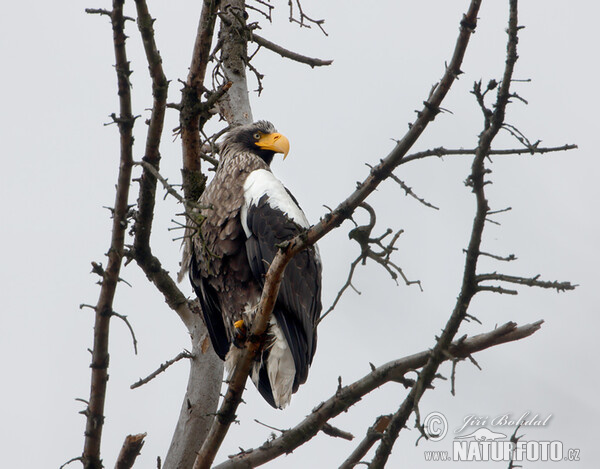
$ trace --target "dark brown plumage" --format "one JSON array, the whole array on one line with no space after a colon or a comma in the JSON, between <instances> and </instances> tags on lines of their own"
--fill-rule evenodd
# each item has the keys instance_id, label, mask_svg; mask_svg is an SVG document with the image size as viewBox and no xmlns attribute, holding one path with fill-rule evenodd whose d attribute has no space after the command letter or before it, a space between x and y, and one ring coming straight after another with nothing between
<instances>
[{"instance_id":1,"label":"dark brown plumage","mask_svg":"<svg viewBox=\"0 0 600 469\"><path fill-rule=\"evenodd\" d=\"M236 128L226 135L221 146L221 157L218 169L199 201L202 206L209 207L200 211L204 217L199 234L193 239L189 269L190 280L198 296L214 349L221 358L226 360L230 371L236 360L235 322L242 319L249 325L259 301L265 274L277 250L276 245L295 236L309 226L303 213L292 196L272 174L269 165L276 151L287 154L289 144L286 138L276 132L271 123L260 121L253 124ZM264 349L252 370L251 377L265 399L274 407L282 407L288 404L291 396L306 379L316 349L316 322L321 310L321 265L316 248L310 248L297 255L287 267L268 331Z\"/></svg>"}]
</instances>

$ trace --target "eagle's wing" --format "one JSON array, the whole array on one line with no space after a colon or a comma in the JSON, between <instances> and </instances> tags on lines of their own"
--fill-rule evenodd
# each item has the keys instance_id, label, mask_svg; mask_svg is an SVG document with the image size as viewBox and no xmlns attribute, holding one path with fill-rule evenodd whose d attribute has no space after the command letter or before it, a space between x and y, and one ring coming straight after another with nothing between
<instances>
[{"instance_id":1,"label":"eagle's wing","mask_svg":"<svg viewBox=\"0 0 600 469\"><path fill-rule=\"evenodd\" d=\"M309 226L307 219L292 196L269 170L254 170L248 177L244 185L244 204L241 211L241 222L247 237L246 246L247 256L253 275L262 288L264 281L264 277L278 249L277 245L292 238ZM316 323L321 310L321 265L317 249L312 247L301 252L292 259L286 268L273 314L282 330L292 353L296 370L296 376L294 382L294 391L307 380L308 370L316 349Z\"/></svg>"},{"instance_id":2,"label":"eagle's wing","mask_svg":"<svg viewBox=\"0 0 600 469\"><path fill-rule=\"evenodd\" d=\"M194 249L192 249L189 270L189 277L200 303L202 312L211 340L214 350L221 359L224 360L229 350L230 346L227 333L223 319L221 307L217 293L208 280L201 275L201 271L196 258L196 254Z\"/></svg>"}]
</instances>

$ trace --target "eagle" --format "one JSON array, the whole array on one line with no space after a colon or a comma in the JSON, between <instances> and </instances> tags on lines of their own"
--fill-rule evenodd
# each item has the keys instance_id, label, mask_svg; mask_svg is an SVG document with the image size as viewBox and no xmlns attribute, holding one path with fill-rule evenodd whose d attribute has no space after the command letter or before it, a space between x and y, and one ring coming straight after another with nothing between
<instances>
[{"instance_id":1,"label":"eagle","mask_svg":"<svg viewBox=\"0 0 600 469\"><path fill-rule=\"evenodd\" d=\"M289 151L289 140L266 121L258 121L252 124L236 127L225 135L220 145L220 160L214 176L198 201L200 225L192 237L188 268L189 278L199 301L214 350L225 363L227 370L232 373L241 349L242 339L256 312L260 299L266 273L281 244L308 229L310 224L295 198L273 174L270 167L275 154L282 153L284 160ZM296 255L287 265L261 350L252 366L250 377L265 400L275 408L283 408L289 404L291 397L306 380L315 353L317 338L316 326L321 310L321 262L317 247L312 246Z\"/></svg>"}]
</instances>

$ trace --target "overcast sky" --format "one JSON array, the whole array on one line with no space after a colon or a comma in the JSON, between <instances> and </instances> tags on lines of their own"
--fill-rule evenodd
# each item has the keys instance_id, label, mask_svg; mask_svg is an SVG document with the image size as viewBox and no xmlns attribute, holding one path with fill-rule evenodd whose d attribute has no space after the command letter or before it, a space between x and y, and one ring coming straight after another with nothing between
<instances>
[{"instance_id":1,"label":"overcast sky","mask_svg":"<svg viewBox=\"0 0 600 469\"><path fill-rule=\"evenodd\" d=\"M9 2L0 18L1 89L0 144L3 164L0 205L2 216L0 278L3 310L0 316L0 355L3 359L0 398L0 443L3 468L54 467L82 453L84 424L79 398L88 399L93 316L81 303L96 304L99 290L89 262L104 262L110 238L109 206L113 204L118 158L117 127L104 125L118 108L110 25L107 19L84 14L84 7L111 8L108 1L92 2ZM572 293L519 289L519 296L480 294L470 310L483 324L465 324L459 333L478 334L510 320L523 324L543 319L545 325L533 337L477 354L482 372L467 362L458 365L455 398L447 381L437 381L420 403L421 416L437 410L446 416L452 433L466 416L535 415L549 419L547 427L525 429L526 440L557 440L581 451L582 463L554 463L553 467L591 468L597 452L600 377L596 346L600 320L598 140L598 6L592 2L525 1L520 9L521 32L516 77L532 81L515 83L513 89L529 102L511 104L506 118L532 140L550 146L577 143L580 150L548 156L494 157L487 195L493 210L513 207L485 227L483 250L499 255L515 254L518 260L508 265L483 258L479 270L572 281L580 286ZM268 51L260 51L254 65L265 75L263 96L251 95L254 117L271 120L292 142L289 158L273 162L273 171L296 196L312 223L347 196L368 173L365 163L377 163L403 134L449 61L467 1L376 2L322 2L303 1L309 16L326 19L327 38L317 29L301 29L287 21L287 3L282 1L273 25L263 25L262 36L305 54L334 60L333 66L317 69L287 61ZM360 266L353 283L362 295L349 290L333 313L320 325L318 350L308 380L284 412L271 409L251 385L217 461L243 448L259 446L273 432L253 419L281 429L296 425L318 403L334 394L339 376L347 384L369 372L369 367L432 347L458 296L475 199L463 183L470 169L470 158L461 156L413 162L395 173L439 211L422 206L389 180L369 200L379 213L375 234L404 228L394 258L410 279L420 279L424 290L395 284L378 265ZM129 317L140 344L136 357L127 328L120 321L112 321L110 374L102 455L106 466L112 467L126 433L149 432L137 467L155 467L156 457L166 455L187 382L187 364L181 362L147 386L131 391L129 385L190 345L185 327L133 263L121 273L133 288L120 284L114 310ZM439 115L413 149L474 147L483 120L470 91L474 81L501 77L504 61L507 1L485 1L458 80L442 106L453 112ZM338 467L378 415L394 412L407 392L399 385L389 383L331 422L357 436L353 443L320 434L305 446L265 467ZM201 1L149 2L173 102L180 100L180 80L186 77ZM349 221L319 243L324 265L323 304L329 307L359 249L347 239ZM154 248L168 270L175 272L181 255L171 219L182 209L169 199L158 204L153 236ZM424 450L451 450L452 434L440 442L415 444L418 433L413 429L401 433L388 467L432 467L442 463L424 463ZM137 30L131 22L128 29L135 113L147 117L152 98ZM178 125L175 111L168 111L161 172L173 182L179 181L180 143L169 132ZM142 159L145 125L137 120L135 158ZM494 147L515 148L518 142L503 132ZM503 467L507 464L477 463L477 467Z\"/></svg>"}]
</instances>

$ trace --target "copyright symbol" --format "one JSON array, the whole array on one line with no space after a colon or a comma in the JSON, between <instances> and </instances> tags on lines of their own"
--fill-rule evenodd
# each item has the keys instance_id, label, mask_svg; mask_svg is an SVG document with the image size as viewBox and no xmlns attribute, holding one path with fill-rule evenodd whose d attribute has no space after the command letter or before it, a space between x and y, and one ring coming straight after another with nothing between
<instances>
[{"instance_id":1,"label":"copyright symbol","mask_svg":"<svg viewBox=\"0 0 600 469\"><path fill-rule=\"evenodd\" d=\"M438 412L433 412L428 414L424 420L423 425L424 431L430 441L434 441L434 442L442 440L446 436L448 429L448 423L446 417L442 413Z\"/></svg>"}]
</instances>

